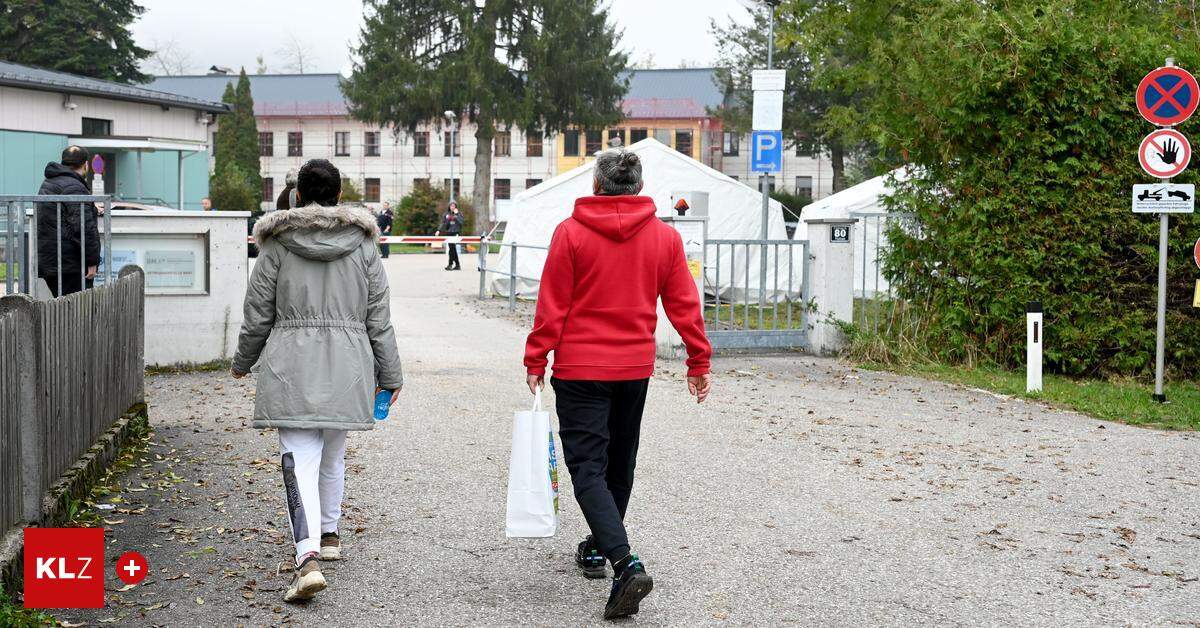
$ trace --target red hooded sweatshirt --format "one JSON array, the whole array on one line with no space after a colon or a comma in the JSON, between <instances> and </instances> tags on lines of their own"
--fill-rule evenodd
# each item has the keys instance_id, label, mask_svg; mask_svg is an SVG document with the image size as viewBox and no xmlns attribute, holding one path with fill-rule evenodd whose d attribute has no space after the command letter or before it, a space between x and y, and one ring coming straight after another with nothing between
<instances>
[{"instance_id":1,"label":"red hooded sweatshirt","mask_svg":"<svg viewBox=\"0 0 1200 628\"><path fill-rule=\"evenodd\" d=\"M687 267L680 234L656 217L652 198L641 196L593 196L576 199L573 215L556 227L542 274L533 329L528 336L524 362L530 375L544 375L549 351L555 351L553 373L559 379L605 381L645 379L652 375L656 350L657 300L661 297L666 314L686 345L688 376L709 373L711 353L695 282Z\"/></svg>"}]
</instances>

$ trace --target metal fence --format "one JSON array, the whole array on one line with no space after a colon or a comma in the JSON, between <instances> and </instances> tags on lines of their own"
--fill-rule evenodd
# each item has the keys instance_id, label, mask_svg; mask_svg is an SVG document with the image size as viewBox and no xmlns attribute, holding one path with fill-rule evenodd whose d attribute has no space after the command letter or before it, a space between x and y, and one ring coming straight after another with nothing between
<instances>
[{"instance_id":1,"label":"metal fence","mask_svg":"<svg viewBox=\"0 0 1200 628\"><path fill-rule=\"evenodd\" d=\"M85 228L91 204L108 209L112 197L104 195L94 196L70 195L0 195L0 232L3 238L3 265L6 293L35 294L36 277L50 277L56 284L57 292L61 295L64 263L63 243L79 240L80 270L80 285L86 285L86 251L88 234ZM56 248L53 257L56 265L55 269L39 268L39 213L47 224L52 225L59 238L50 237ZM106 259L111 248L111 212L105 210L97 219L103 226L98 225L98 236L101 240L101 258ZM103 281L108 282L112 280L110 265L102 264ZM73 225L73 218L79 221Z\"/></svg>"},{"instance_id":2,"label":"metal fence","mask_svg":"<svg viewBox=\"0 0 1200 628\"><path fill-rule=\"evenodd\" d=\"M508 293L509 311L514 311L517 297L517 280L520 279L540 284L540 277L532 277L518 274L517 267L518 253L520 249L525 249L545 251L549 250L548 246L532 245L527 245L505 242L494 242L487 239L480 243L478 269L480 274L479 299L487 298L487 274L491 273L508 278ZM509 247L509 258L507 268L489 268L488 263L488 255L492 246L497 246L501 252L505 247Z\"/></svg>"},{"instance_id":3,"label":"metal fence","mask_svg":"<svg viewBox=\"0 0 1200 628\"><path fill-rule=\"evenodd\" d=\"M711 239L706 242L704 317L709 339L715 349L761 349L806 348L808 343L808 322L810 294L809 265L809 241L801 240Z\"/></svg>"},{"instance_id":4,"label":"metal fence","mask_svg":"<svg viewBox=\"0 0 1200 628\"><path fill-rule=\"evenodd\" d=\"M116 280L101 287L46 301L37 301L24 294L0 297L0 535L19 522L38 520L42 496L127 410L144 399L144 275L139 267L125 267Z\"/></svg>"},{"instance_id":5,"label":"metal fence","mask_svg":"<svg viewBox=\"0 0 1200 628\"><path fill-rule=\"evenodd\" d=\"M849 217L858 219L855 236L856 254L854 273L854 322L863 330L878 333L881 327L887 332L904 313L904 303L896 295L890 281L883 272L884 259L891 245L888 234L894 228L899 228L910 234L919 235L920 231L915 215L910 213L879 213L851 212Z\"/></svg>"}]
</instances>

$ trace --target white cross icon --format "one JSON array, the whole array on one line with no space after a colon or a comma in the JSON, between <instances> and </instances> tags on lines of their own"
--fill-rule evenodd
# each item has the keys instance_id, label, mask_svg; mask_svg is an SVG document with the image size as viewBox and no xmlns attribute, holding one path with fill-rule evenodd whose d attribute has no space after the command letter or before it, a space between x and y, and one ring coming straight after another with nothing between
<instances>
[{"instance_id":1,"label":"white cross icon","mask_svg":"<svg viewBox=\"0 0 1200 628\"><path fill-rule=\"evenodd\" d=\"M131 559L128 565L122 568L128 572L131 578L136 577L137 572L141 570L141 567L138 565Z\"/></svg>"}]
</instances>

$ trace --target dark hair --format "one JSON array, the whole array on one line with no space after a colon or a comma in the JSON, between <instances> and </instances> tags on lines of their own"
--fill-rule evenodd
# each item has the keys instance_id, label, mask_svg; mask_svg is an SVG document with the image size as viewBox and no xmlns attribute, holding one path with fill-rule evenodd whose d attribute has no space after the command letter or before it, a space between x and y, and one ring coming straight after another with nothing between
<instances>
[{"instance_id":1,"label":"dark hair","mask_svg":"<svg viewBox=\"0 0 1200 628\"><path fill-rule=\"evenodd\" d=\"M600 195L635 195L642 190L642 167L638 155L632 152L620 148L603 151L597 156L594 171L594 176L598 186Z\"/></svg>"},{"instance_id":2,"label":"dark hair","mask_svg":"<svg viewBox=\"0 0 1200 628\"><path fill-rule=\"evenodd\" d=\"M86 163L90 160L90 155L86 148L72 145L64 149L61 155L61 163L66 166L73 167L78 167Z\"/></svg>"},{"instance_id":3,"label":"dark hair","mask_svg":"<svg viewBox=\"0 0 1200 628\"><path fill-rule=\"evenodd\" d=\"M285 210L291 208L290 201L290 195L294 188L291 184L287 184L280 192L276 200L276 210Z\"/></svg>"},{"instance_id":4,"label":"dark hair","mask_svg":"<svg viewBox=\"0 0 1200 628\"><path fill-rule=\"evenodd\" d=\"M341 180L340 171L326 159L314 159L307 162L301 167L297 177L296 187L303 203L315 203L325 206L333 206L337 204L341 188Z\"/></svg>"}]
</instances>

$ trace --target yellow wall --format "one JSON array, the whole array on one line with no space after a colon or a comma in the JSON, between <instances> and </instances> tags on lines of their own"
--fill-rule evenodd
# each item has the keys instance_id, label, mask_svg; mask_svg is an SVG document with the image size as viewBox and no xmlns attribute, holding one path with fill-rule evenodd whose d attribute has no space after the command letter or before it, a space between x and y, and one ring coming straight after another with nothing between
<instances>
[{"instance_id":1,"label":"yellow wall","mask_svg":"<svg viewBox=\"0 0 1200 628\"><path fill-rule=\"evenodd\" d=\"M689 129L692 133L692 150L689 156L700 161L702 137L702 125L700 120L694 119L627 119L614 127L604 128L601 136L602 148L607 148L608 134L609 129L624 129L626 146L631 143L629 132L633 129L646 129L649 137L655 137L655 130L670 130L670 141L665 143L675 149L675 130ZM579 166L592 160L592 156L586 154L586 132L580 130L579 156L568 156L564 155L565 145L565 134L558 133L556 143L556 175Z\"/></svg>"}]
</instances>

